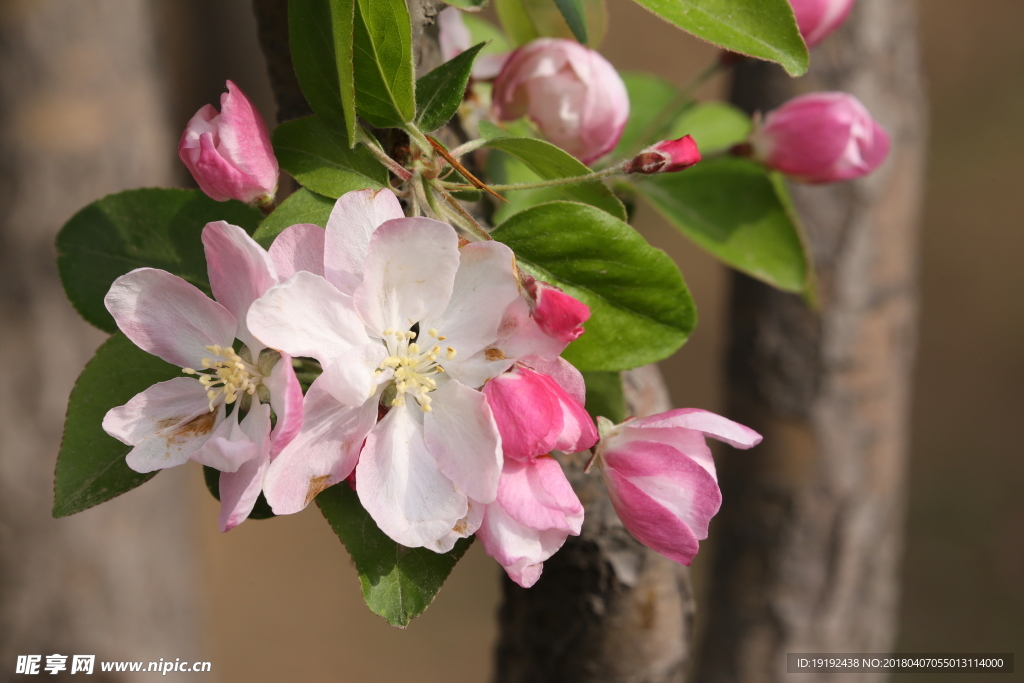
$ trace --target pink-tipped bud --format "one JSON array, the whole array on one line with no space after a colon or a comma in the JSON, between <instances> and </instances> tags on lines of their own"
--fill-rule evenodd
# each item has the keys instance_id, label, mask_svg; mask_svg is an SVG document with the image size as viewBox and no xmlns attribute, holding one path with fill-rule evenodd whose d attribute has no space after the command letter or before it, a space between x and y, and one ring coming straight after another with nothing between
<instances>
[{"instance_id":1,"label":"pink-tipped bud","mask_svg":"<svg viewBox=\"0 0 1024 683\"><path fill-rule=\"evenodd\" d=\"M567 344L582 335L584 331L583 324L590 316L590 310L588 306L557 288L545 282L539 281L527 276L523 281L524 286L535 302L532 317L540 329L551 338Z\"/></svg>"},{"instance_id":2,"label":"pink-tipped bud","mask_svg":"<svg viewBox=\"0 0 1024 683\"><path fill-rule=\"evenodd\" d=\"M279 168L265 123L251 102L230 79L227 83L228 92L221 95L221 113L211 105L204 105L188 123L179 143L179 155L203 191L218 202L234 199L250 204L263 204L271 202L277 189Z\"/></svg>"},{"instance_id":3,"label":"pink-tipped bud","mask_svg":"<svg viewBox=\"0 0 1024 683\"><path fill-rule=\"evenodd\" d=\"M689 134L676 140L664 140L644 149L623 167L624 172L629 173L654 174L680 171L692 166L701 160L701 156L697 144Z\"/></svg>"},{"instance_id":4,"label":"pink-tipped bud","mask_svg":"<svg viewBox=\"0 0 1024 683\"><path fill-rule=\"evenodd\" d=\"M795 15L799 30L809 48L816 46L844 22L851 10L855 0L789 0Z\"/></svg>"},{"instance_id":5,"label":"pink-tipped bud","mask_svg":"<svg viewBox=\"0 0 1024 683\"><path fill-rule=\"evenodd\" d=\"M767 165L799 180L811 183L825 183L854 179L872 172L886 159L890 144L888 134L872 117L860 101L849 93L835 92L817 92L797 97L767 114L750 138L753 156Z\"/></svg>"},{"instance_id":6,"label":"pink-tipped bud","mask_svg":"<svg viewBox=\"0 0 1024 683\"><path fill-rule=\"evenodd\" d=\"M495 80L493 92L493 104L498 119L508 121L527 116L536 124L547 139L588 165L614 148L621 136L629 115L629 99L624 83L612 65L598 53L570 40L551 38L539 38L516 50L507 61Z\"/></svg>"}]
</instances>

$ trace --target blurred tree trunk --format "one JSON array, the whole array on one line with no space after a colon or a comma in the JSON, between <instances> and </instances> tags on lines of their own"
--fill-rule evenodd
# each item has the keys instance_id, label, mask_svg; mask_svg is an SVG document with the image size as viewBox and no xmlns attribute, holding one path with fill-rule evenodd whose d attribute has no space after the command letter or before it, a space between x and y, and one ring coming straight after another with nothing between
<instances>
[{"instance_id":1,"label":"blurred tree trunk","mask_svg":"<svg viewBox=\"0 0 1024 683\"><path fill-rule=\"evenodd\" d=\"M798 298L736 274L733 279L732 340L729 363L730 417L763 432L765 442L750 454L724 460L720 472L724 501L721 515L711 528L718 547L708 627L697 678L702 683L748 683L786 680L787 652L888 652L895 643L904 511L911 367L915 348L917 227L921 196L925 142L925 113L912 0L860 0L847 24L815 51L810 76L792 80L765 63L746 63L737 71L732 99L747 111L768 110L799 93L814 90L842 90L854 93L892 134L892 156L878 172L864 180L821 187L793 187L819 277L821 309L813 312ZM877 680L877 674L818 674L805 680Z\"/></svg>"},{"instance_id":2,"label":"blurred tree trunk","mask_svg":"<svg viewBox=\"0 0 1024 683\"><path fill-rule=\"evenodd\" d=\"M175 137L167 125L150 3L115 0L5 0L0 6L0 238L0 352L4 361L4 380L0 387L0 665L3 679L12 674L17 654L96 654L98 659L197 658L197 623L187 495L181 473L165 473L140 491L67 519L51 519L53 474L70 386L104 336L81 320L64 298L55 267L54 238L59 227L79 208L107 193L142 185L171 184Z\"/></svg>"}]
</instances>

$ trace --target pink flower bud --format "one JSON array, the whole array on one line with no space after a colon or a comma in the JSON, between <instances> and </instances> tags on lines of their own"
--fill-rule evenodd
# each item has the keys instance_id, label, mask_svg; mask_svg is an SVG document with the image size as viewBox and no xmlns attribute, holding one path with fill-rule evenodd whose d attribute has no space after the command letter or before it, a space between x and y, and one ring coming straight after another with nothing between
<instances>
[{"instance_id":1,"label":"pink flower bud","mask_svg":"<svg viewBox=\"0 0 1024 683\"><path fill-rule=\"evenodd\" d=\"M533 319L541 330L551 338L567 344L582 335L584 331L583 324L590 316L590 310L588 306L557 288L545 282L524 278L524 286L535 301Z\"/></svg>"},{"instance_id":2,"label":"pink flower bud","mask_svg":"<svg viewBox=\"0 0 1024 683\"><path fill-rule=\"evenodd\" d=\"M540 129L547 139L588 164L597 159L615 147L627 122L629 111L629 99L624 83L612 65L598 53L570 40L551 38L539 38L516 50L505 64L494 83L493 103L498 120L506 121L528 116Z\"/></svg>"},{"instance_id":3,"label":"pink flower bud","mask_svg":"<svg viewBox=\"0 0 1024 683\"><path fill-rule=\"evenodd\" d=\"M816 46L844 22L852 8L855 0L789 0L795 15L799 30L809 48Z\"/></svg>"},{"instance_id":4,"label":"pink flower bud","mask_svg":"<svg viewBox=\"0 0 1024 683\"><path fill-rule=\"evenodd\" d=\"M689 134L676 140L664 140L644 149L623 167L624 172L631 173L651 174L680 171L692 166L701 160L701 156L697 144Z\"/></svg>"},{"instance_id":5,"label":"pink flower bud","mask_svg":"<svg viewBox=\"0 0 1024 683\"><path fill-rule=\"evenodd\" d=\"M873 172L886 158L890 145L888 135L854 96L841 92L817 92L797 97L765 115L763 121L751 136L753 155L767 165L797 179L811 183L823 183L854 179Z\"/></svg>"},{"instance_id":6,"label":"pink flower bud","mask_svg":"<svg viewBox=\"0 0 1024 683\"><path fill-rule=\"evenodd\" d=\"M711 452L705 441L705 437L712 437L738 448L750 448L761 441L761 436L749 428L712 413L697 409L680 409L615 425L600 417L601 440L597 450L597 463L601 468L614 508L628 531L640 542L676 562L689 565L699 549L698 541L707 538L709 523L720 507L721 496Z\"/></svg>"},{"instance_id":7,"label":"pink flower bud","mask_svg":"<svg viewBox=\"0 0 1024 683\"><path fill-rule=\"evenodd\" d=\"M203 191L218 202L234 199L250 204L270 202L276 192L279 174L278 163L274 154L266 124L251 102L230 79L227 83L228 92L222 95L220 113L211 105L204 105L188 123L179 144L179 155Z\"/></svg>"}]
</instances>

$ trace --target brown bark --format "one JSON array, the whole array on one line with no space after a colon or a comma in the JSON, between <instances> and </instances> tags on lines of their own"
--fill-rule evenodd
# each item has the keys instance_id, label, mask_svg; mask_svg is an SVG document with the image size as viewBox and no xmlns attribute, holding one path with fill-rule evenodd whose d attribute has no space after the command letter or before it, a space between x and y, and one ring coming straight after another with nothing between
<instances>
[{"instance_id":1,"label":"brown bark","mask_svg":"<svg viewBox=\"0 0 1024 683\"><path fill-rule=\"evenodd\" d=\"M156 56L153 19L149 4L104 0L83 3L54 0L22 0L0 4L0 258L0 355L5 361L0 388L0 661L1 679L13 674L17 654L96 654L98 659L153 659L198 656L196 605L191 598L194 574L185 483L180 473L165 473L140 491L67 519L51 519L54 468L71 384L104 336L79 318L64 297L55 269L54 235L73 212L104 194L139 185L170 184L176 137L167 125Z\"/></svg>"},{"instance_id":2,"label":"brown bark","mask_svg":"<svg viewBox=\"0 0 1024 683\"><path fill-rule=\"evenodd\" d=\"M719 546L708 623L697 680L710 683L785 680L786 652L886 652L894 646L905 489L910 375L915 343L917 222L921 198L925 113L916 42L913 6L911 0L860 0L846 26L814 53L811 74L794 81L769 65L750 63L737 70L732 99L749 111L769 109L798 93L813 90L845 90L858 96L892 135L892 156L878 172L866 179L824 187L793 187L820 280L821 310L815 313L799 299L739 275L733 279L732 338L729 365L730 416L764 433L764 443L747 456L725 460L720 471L724 500L722 512L711 530ZM876 675L819 675L806 680L876 680Z\"/></svg>"},{"instance_id":3,"label":"brown bark","mask_svg":"<svg viewBox=\"0 0 1024 683\"><path fill-rule=\"evenodd\" d=\"M545 563L542 579L530 589L522 589L506 578L504 584L505 601L501 611L496 680L500 683L597 682L663 683L682 681L688 659L694 612L688 570L651 551L633 539L618 520L599 473L583 474L583 459L567 462L566 473L586 510L582 535L569 538L561 550ZM671 408L659 371L652 365L624 374L631 413L642 416L664 411Z\"/></svg>"}]
</instances>

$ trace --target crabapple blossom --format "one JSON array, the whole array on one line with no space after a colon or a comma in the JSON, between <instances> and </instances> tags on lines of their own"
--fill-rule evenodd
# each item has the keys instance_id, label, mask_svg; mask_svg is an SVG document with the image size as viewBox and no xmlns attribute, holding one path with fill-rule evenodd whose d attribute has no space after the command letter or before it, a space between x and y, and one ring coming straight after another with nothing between
<instances>
[{"instance_id":1,"label":"crabapple blossom","mask_svg":"<svg viewBox=\"0 0 1024 683\"><path fill-rule=\"evenodd\" d=\"M855 0L789 0L795 15L799 30L809 48L814 47L821 42L844 22L852 9Z\"/></svg>"},{"instance_id":2,"label":"crabapple blossom","mask_svg":"<svg viewBox=\"0 0 1024 683\"><path fill-rule=\"evenodd\" d=\"M261 490L263 475L271 461L298 432L302 421L302 394L289 357L267 348L244 324L250 304L278 281L273 259L282 259L288 239L269 255L241 228L222 222L208 223L202 235L214 301L186 281L161 269L139 268L116 279L103 301L122 332L140 348L182 368L186 376L155 384L105 415L102 426L108 434L133 447L125 461L135 471L148 472L182 464L191 459L221 471L221 530L230 530L248 516ZM270 409L278 416L276 426L271 430Z\"/></svg>"},{"instance_id":3,"label":"crabapple blossom","mask_svg":"<svg viewBox=\"0 0 1024 683\"><path fill-rule=\"evenodd\" d=\"M270 466L263 491L278 515L300 511L321 491L355 473L359 500L383 532L405 546L439 548L470 532L480 520L469 501L485 505L495 500L502 465L500 435L480 386L512 364L495 348L505 309L520 295L512 251L497 241L462 245L451 225L427 218L406 218L393 192L365 190L347 193L337 201L326 227L322 272L299 271L284 283L270 289L251 309L247 322L260 338L285 353L317 359L324 369L306 393L304 428Z\"/></svg>"},{"instance_id":4,"label":"crabapple blossom","mask_svg":"<svg viewBox=\"0 0 1024 683\"><path fill-rule=\"evenodd\" d=\"M815 92L791 99L780 107L767 113L750 138L754 156L765 164L799 180L811 183L827 183L857 178L873 172L887 157L890 142L888 134L872 117L860 101L851 94L840 92Z\"/></svg>"},{"instance_id":5,"label":"crabapple blossom","mask_svg":"<svg viewBox=\"0 0 1024 683\"><path fill-rule=\"evenodd\" d=\"M697 144L689 134L676 140L664 140L643 149L622 168L625 173L632 173L651 174L681 171L694 165L702 159Z\"/></svg>"},{"instance_id":6,"label":"crabapple blossom","mask_svg":"<svg viewBox=\"0 0 1024 683\"><path fill-rule=\"evenodd\" d=\"M471 35L463 20L461 11L454 7L448 7L439 13L437 19L439 42L442 59L447 62L472 46L472 40ZM475 80L492 80L498 75L511 53L480 53L474 61L471 74Z\"/></svg>"},{"instance_id":7,"label":"crabapple blossom","mask_svg":"<svg viewBox=\"0 0 1024 683\"><path fill-rule=\"evenodd\" d=\"M536 124L547 139L578 158L585 164L589 164L613 149L621 136L629 115L629 99L624 83L612 65L598 53L571 40L552 38L539 38L514 51L494 81L493 104L497 119L507 121L527 116Z\"/></svg>"},{"instance_id":8,"label":"crabapple blossom","mask_svg":"<svg viewBox=\"0 0 1024 683\"><path fill-rule=\"evenodd\" d=\"M221 95L221 113L211 105L204 105L189 121L179 143L179 156L203 191L218 202L234 199L250 204L271 205L278 185L279 168L265 123L253 104L233 82L227 80L228 92Z\"/></svg>"},{"instance_id":9,"label":"crabapple blossom","mask_svg":"<svg viewBox=\"0 0 1024 683\"><path fill-rule=\"evenodd\" d=\"M599 418L601 438L596 451L595 462L601 469L615 510L626 528L638 541L678 563L689 565L698 551L698 541L707 538L709 523L720 507L721 496L711 452L704 437L712 437L738 448L749 448L761 442L761 436L751 429L710 412L697 409L677 409L649 417L629 420L618 426L603 418Z\"/></svg>"}]
</instances>

